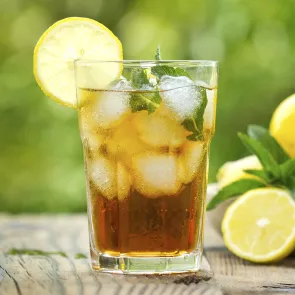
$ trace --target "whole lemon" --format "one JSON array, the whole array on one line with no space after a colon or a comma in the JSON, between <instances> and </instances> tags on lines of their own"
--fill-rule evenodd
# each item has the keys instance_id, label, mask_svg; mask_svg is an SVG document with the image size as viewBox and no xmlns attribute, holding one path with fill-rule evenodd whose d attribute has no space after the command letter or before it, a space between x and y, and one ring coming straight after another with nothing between
<instances>
[{"instance_id":1,"label":"whole lemon","mask_svg":"<svg viewBox=\"0 0 295 295\"><path fill-rule=\"evenodd\" d=\"M290 157L295 158L295 94L293 94L280 103L273 114L270 124L270 132L272 135L289 155Z\"/></svg>"}]
</instances>

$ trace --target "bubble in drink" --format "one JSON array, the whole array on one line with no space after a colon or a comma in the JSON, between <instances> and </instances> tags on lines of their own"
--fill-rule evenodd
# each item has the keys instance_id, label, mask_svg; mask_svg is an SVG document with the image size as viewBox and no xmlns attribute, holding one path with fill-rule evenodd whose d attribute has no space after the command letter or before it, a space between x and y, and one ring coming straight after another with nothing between
<instances>
[{"instance_id":1,"label":"bubble in drink","mask_svg":"<svg viewBox=\"0 0 295 295\"><path fill-rule=\"evenodd\" d=\"M103 196L110 200L117 196L117 191L116 170L116 166L115 162L104 157L101 156L94 159L88 163L87 169L91 180Z\"/></svg>"},{"instance_id":2,"label":"bubble in drink","mask_svg":"<svg viewBox=\"0 0 295 295\"><path fill-rule=\"evenodd\" d=\"M120 80L116 85L112 87L109 91L97 92L96 102L94 105L93 115L94 113L94 119L96 123L100 128L107 129L113 128L117 126L127 117L130 112L129 107L129 95L125 89L131 90L130 84L125 80Z\"/></svg>"},{"instance_id":3,"label":"bubble in drink","mask_svg":"<svg viewBox=\"0 0 295 295\"><path fill-rule=\"evenodd\" d=\"M176 157L172 155L162 154L158 153L152 154L147 152L137 156L133 158L132 167L133 184L136 190L143 195L150 198L156 198L161 196L165 196L174 195L179 191L181 187L181 183L178 174L178 162Z\"/></svg>"},{"instance_id":4,"label":"bubble in drink","mask_svg":"<svg viewBox=\"0 0 295 295\"><path fill-rule=\"evenodd\" d=\"M141 140L148 145L155 148L167 147L169 148L176 149L180 147L184 143L186 139L186 133L183 127L176 121L166 116L161 115L156 112L149 115L146 111L138 113L135 117L134 124L138 132L138 135Z\"/></svg>"},{"instance_id":5,"label":"bubble in drink","mask_svg":"<svg viewBox=\"0 0 295 295\"><path fill-rule=\"evenodd\" d=\"M161 78L159 87L161 91L160 93L164 104L173 114L178 120L182 121L186 118L192 116L196 108L199 104L200 97L196 89L194 82L190 79L184 76L177 77L173 77L165 75Z\"/></svg>"}]
</instances>

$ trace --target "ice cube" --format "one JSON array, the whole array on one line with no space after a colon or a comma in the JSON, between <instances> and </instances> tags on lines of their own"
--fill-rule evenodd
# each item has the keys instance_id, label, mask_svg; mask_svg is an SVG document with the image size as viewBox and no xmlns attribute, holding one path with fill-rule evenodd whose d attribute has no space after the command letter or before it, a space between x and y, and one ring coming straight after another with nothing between
<instances>
[{"instance_id":1,"label":"ice cube","mask_svg":"<svg viewBox=\"0 0 295 295\"><path fill-rule=\"evenodd\" d=\"M86 142L88 148L90 153L95 153L99 151L100 147L104 144L105 140L105 136L102 134L98 132L90 132L86 135L84 134Z\"/></svg>"},{"instance_id":2,"label":"ice cube","mask_svg":"<svg viewBox=\"0 0 295 295\"><path fill-rule=\"evenodd\" d=\"M135 116L134 123L138 132L138 135L141 140L148 145L154 148L168 147L169 148L176 149L180 147L184 143L186 139L186 133L183 127L177 121L165 116L160 115L156 112L150 115L146 111L139 113Z\"/></svg>"},{"instance_id":3,"label":"ice cube","mask_svg":"<svg viewBox=\"0 0 295 295\"><path fill-rule=\"evenodd\" d=\"M179 191L181 187L181 183L178 177L178 165L176 156L171 155L156 153L150 153L146 152L137 156L133 158L132 167L133 184L135 189L140 193L145 196L151 198L157 198L163 196L175 195Z\"/></svg>"},{"instance_id":4,"label":"ice cube","mask_svg":"<svg viewBox=\"0 0 295 295\"><path fill-rule=\"evenodd\" d=\"M178 120L182 121L186 118L190 117L194 112L196 108L200 102L198 93L195 86L194 82L187 77L183 76L175 77L165 75L160 79L159 89L161 90L160 94L164 105L169 109Z\"/></svg>"},{"instance_id":5,"label":"ice cube","mask_svg":"<svg viewBox=\"0 0 295 295\"><path fill-rule=\"evenodd\" d=\"M210 129L214 128L215 116L216 102L217 90L215 89L206 89L206 92L208 101L204 114L204 128L206 129Z\"/></svg>"},{"instance_id":6,"label":"ice cube","mask_svg":"<svg viewBox=\"0 0 295 295\"><path fill-rule=\"evenodd\" d=\"M204 143L202 142L187 141L183 147L182 146L181 152L179 156L179 176L181 180L184 184L188 184L189 183L193 180L197 173L202 160L204 155Z\"/></svg>"},{"instance_id":7,"label":"ice cube","mask_svg":"<svg viewBox=\"0 0 295 295\"><path fill-rule=\"evenodd\" d=\"M82 108L84 109L80 111L79 117L80 115L80 130L81 138L84 145L85 143L88 149L88 152L92 153L98 151L102 145L105 141L106 135L102 130L98 130L98 129L95 123L92 118L91 113L90 113L84 110L87 108Z\"/></svg>"},{"instance_id":8,"label":"ice cube","mask_svg":"<svg viewBox=\"0 0 295 295\"><path fill-rule=\"evenodd\" d=\"M117 193L117 189L116 168L116 163L102 156L100 156L88 162L87 166L87 170L89 177L93 182L102 195L110 200L116 197Z\"/></svg>"},{"instance_id":9,"label":"ice cube","mask_svg":"<svg viewBox=\"0 0 295 295\"><path fill-rule=\"evenodd\" d=\"M108 152L129 167L131 166L132 157L137 154L141 153L147 149L147 148L144 144L139 138L137 134L136 129L134 125L131 121L127 120L121 124L107 140L107 148Z\"/></svg>"},{"instance_id":10,"label":"ice cube","mask_svg":"<svg viewBox=\"0 0 295 295\"><path fill-rule=\"evenodd\" d=\"M128 90L131 90L131 86L129 86L129 81L121 80L110 89L106 91L98 91L96 101L94 105L93 112L93 116L95 121L99 127L105 129L109 129L113 128L117 126L130 114L129 105L129 97Z\"/></svg>"},{"instance_id":11,"label":"ice cube","mask_svg":"<svg viewBox=\"0 0 295 295\"><path fill-rule=\"evenodd\" d=\"M117 195L119 200L121 201L128 197L130 191L131 185L131 183L129 173L126 167L120 162L118 162L117 165L117 186L118 190Z\"/></svg>"}]
</instances>

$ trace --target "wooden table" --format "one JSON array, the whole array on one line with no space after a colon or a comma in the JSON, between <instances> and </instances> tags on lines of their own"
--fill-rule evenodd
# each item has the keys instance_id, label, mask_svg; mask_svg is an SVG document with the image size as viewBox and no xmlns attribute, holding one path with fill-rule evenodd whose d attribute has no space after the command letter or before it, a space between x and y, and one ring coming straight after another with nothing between
<instances>
[{"instance_id":1,"label":"wooden table","mask_svg":"<svg viewBox=\"0 0 295 295\"><path fill-rule=\"evenodd\" d=\"M85 214L77 215L12 215L0 214L0 295L45 295L52 294L60 295L64 294L71 295L89 294L110 295L114 294L123 295L159 294L163 295L232 294L236 295L249 294L276 294L295 293L295 257L292 256L278 264L265 266L251 264L236 257L227 251L220 236L207 220L205 230L205 259L203 259L202 269L197 275L170 275L153 277L147 276L130 276L103 274L93 272L90 267L88 259L75 259L75 253L88 253L88 239L87 218ZM39 256L17 255L9 255L5 252L12 248L27 248L51 251L64 251L69 257L63 257L59 255Z\"/></svg>"}]
</instances>

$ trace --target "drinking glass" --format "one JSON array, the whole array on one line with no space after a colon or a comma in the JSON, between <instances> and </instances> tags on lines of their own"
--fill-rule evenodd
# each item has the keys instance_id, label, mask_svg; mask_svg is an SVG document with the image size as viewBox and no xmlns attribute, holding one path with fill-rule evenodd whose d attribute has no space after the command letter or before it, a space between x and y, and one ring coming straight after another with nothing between
<instances>
[{"instance_id":1,"label":"drinking glass","mask_svg":"<svg viewBox=\"0 0 295 295\"><path fill-rule=\"evenodd\" d=\"M105 272L142 274L175 273L194 271L199 270L203 247L203 236L208 168L209 145L215 129L215 112L216 108L218 67L215 61L79 61L75 61L75 69L80 131L83 145L86 180L91 260L93 269Z\"/></svg>"}]
</instances>

